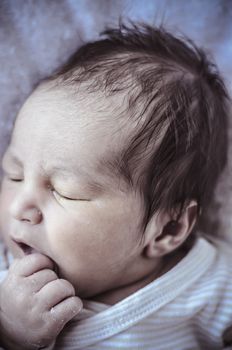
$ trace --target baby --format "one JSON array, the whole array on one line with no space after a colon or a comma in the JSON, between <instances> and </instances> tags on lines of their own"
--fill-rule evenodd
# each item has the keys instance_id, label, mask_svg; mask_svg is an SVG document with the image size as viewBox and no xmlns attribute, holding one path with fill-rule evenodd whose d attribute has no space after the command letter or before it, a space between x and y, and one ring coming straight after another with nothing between
<instances>
[{"instance_id":1,"label":"baby","mask_svg":"<svg viewBox=\"0 0 232 350\"><path fill-rule=\"evenodd\" d=\"M108 349L220 349L231 342L232 310L232 258L223 245L206 238L196 229L196 222L210 201L218 178L226 163L227 141L227 93L222 80L215 67L193 43L176 37L161 28L135 24L107 30L103 39L83 46L51 77L42 82L25 102L16 120L10 144L3 158L4 175L0 199L1 229L6 244L15 258L8 271L1 272L0 335L2 348L11 350L24 349Z\"/></svg>"}]
</instances>

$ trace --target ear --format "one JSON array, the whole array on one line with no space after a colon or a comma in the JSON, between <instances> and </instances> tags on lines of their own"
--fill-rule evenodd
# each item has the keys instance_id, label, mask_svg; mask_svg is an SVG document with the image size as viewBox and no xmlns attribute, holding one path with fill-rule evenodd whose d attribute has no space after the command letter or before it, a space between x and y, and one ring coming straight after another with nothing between
<instances>
[{"instance_id":1,"label":"ear","mask_svg":"<svg viewBox=\"0 0 232 350\"><path fill-rule=\"evenodd\" d=\"M167 213L159 213L153 216L149 222L145 231L144 238L144 249L143 251L147 258L152 258L161 257L173 251L179 247L187 238L191 232L193 228L196 221L197 215L197 204L195 201L191 201L182 214L178 221L177 221Z\"/></svg>"}]
</instances>

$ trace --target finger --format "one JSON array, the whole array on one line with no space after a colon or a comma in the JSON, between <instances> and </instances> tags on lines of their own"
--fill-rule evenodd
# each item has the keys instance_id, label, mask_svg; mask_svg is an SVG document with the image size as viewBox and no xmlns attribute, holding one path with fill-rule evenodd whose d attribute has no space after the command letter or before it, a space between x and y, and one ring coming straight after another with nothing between
<instances>
[{"instance_id":1,"label":"finger","mask_svg":"<svg viewBox=\"0 0 232 350\"><path fill-rule=\"evenodd\" d=\"M38 271L46 268L50 269L54 269L54 264L52 260L46 256L42 254L38 253L34 253L21 258L23 259L18 259L14 262L10 268L11 273L13 269L15 274L17 274L24 277L30 276L32 274Z\"/></svg>"},{"instance_id":2,"label":"finger","mask_svg":"<svg viewBox=\"0 0 232 350\"><path fill-rule=\"evenodd\" d=\"M80 313L83 308L83 304L80 298L76 297L75 295L64 300L60 303L50 309L49 313L49 317L51 317L53 321L54 321L58 324L57 325L60 332L67 322L68 322L78 314Z\"/></svg>"},{"instance_id":3,"label":"finger","mask_svg":"<svg viewBox=\"0 0 232 350\"><path fill-rule=\"evenodd\" d=\"M47 284L57 279L58 279L58 277L54 271L49 269L44 269L34 273L27 278L27 283L31 286L31 290L34 292L39 292L41 288L42 288Z\"/></svg>"},{"instance_id":4,"label":"finger","mask_svg":"<svg viewBox=\"0 0 232 350\"><path fill-rule=\"evenodd\" d=\"M46 305L47 308L50 309L65 299L72 296L75 296L75 291L73 286L67 280L61 279L57 279L45 285L36 295L39 301L42 305Z\"/></svg>"}]
</instances>

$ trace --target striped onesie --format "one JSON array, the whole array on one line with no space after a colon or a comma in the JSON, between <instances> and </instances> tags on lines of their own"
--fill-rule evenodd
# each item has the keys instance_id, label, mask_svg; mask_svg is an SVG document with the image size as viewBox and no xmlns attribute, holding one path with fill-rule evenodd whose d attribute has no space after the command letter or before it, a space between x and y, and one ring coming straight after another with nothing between
<instances>
[{"instance_id":1,"label":"striped onesie","mask_svg":"<svg viewBox=\"0 0 232 350\"><path fill-rule=\"evenodd\" d=\"M195 350L199 349L210 350L223 350L222 334L232 323L232 249L219 245L212 244L204 238L198 238L191 250L175 267L143 288L113 306L91 301L84 301L84 309L78 316L67 325L57 339L53 349L62 350L107 350L120 349L167 350L171 349L180 350ZM0 276L4 277L4 271Z\"/></svg>"}]
</instances>

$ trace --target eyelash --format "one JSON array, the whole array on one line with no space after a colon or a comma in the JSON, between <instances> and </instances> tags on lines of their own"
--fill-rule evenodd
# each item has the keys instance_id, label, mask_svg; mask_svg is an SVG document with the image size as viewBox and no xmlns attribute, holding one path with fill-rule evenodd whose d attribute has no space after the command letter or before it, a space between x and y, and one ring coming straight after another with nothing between
<instances>
[{"instance_id":1,"label":"eyelash","mask_svg":"<svg viewBox=\"0 0 232 350\"><path fill-rule=\"evenodd\" d=\"M6 175L8 180L12 181L13 182L21 182L24 180L21 178L14 178L14 177L10 175Z\"/></svg>"},{"instance_id":2,"label":"eyelash","mask_svg":"<svg viewBox=\"0 0 232 350\"><path fill-rule=\"evenodd\" d=\"M83 201L88 201L88 200L76 198L72 198L65 196L61 194L56 190L53 188L51 188L51 192L54 193L56 193L54 194L62 199L64 199L68 201L76 201L74 200ZM15 176L15 179L12 175L5 173L7 174L5 174L8 180L12 182L18 183L23 181L23 178L16 178Z\"/></svg>"},{"instance_id":3,"label":"eyelash","mask_svg":"<svg viewBox=\"0 0 232 350\"><path fill-rule=\"evenodd\" d=\"M57 195L63 199L69 200L70 201L74 201L75 199L74 198L70 198L62 195L54 189L52 189L52 192L55 192L56 194Z\"/></svg>"},{"instance_id":4,"label":"eyelash","mask_svg":"<svg viewBox=\"0 0 232 350\"><path fill-rule=\"evenodd\" d=\"M62 199L64 199L68 201L82 201L89 202L90 200L91 199L79 198L72 198L65 196L62 195L54 189L51 191L56 193L56 195L57 195Z\"/></svg>"}]
</instances>

